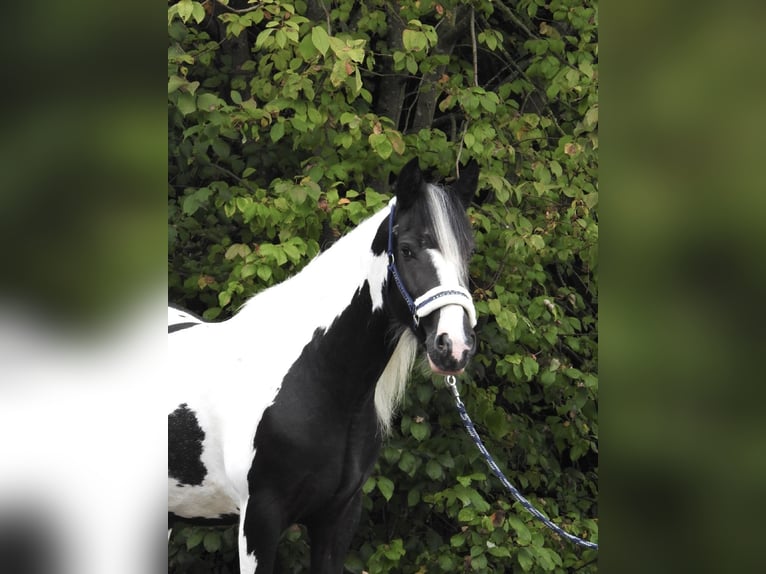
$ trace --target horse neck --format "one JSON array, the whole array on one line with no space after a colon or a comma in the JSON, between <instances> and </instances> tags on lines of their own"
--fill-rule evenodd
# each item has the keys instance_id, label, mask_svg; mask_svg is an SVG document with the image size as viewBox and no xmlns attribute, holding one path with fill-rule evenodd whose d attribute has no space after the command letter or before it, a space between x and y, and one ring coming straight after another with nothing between
<instances>
[{"instance_id":1,"label":"horse neck","mask_svg":"<svg viewBox=\"0 0 766 574\"><path fill-rule=\"evenodd\" d=\"M387 206L366 220L309 263L302 271L290 279L253 297L231 321L245 329L255 326L269 324L273 338L294 340L299 354L314 352L325 361L344 361L331 367L343 370L345 376L321 383L327 385L351 385L346 389L336 389L340 393L366 400L374 395L375 408L381 427L387 431L394 408L401 397L409 370L415 355L416 343L413 336L401 337L402 330L392 331L384 306L384 291L388 273L386 251L374 252L372 246L385 223L390 210ZM317 337L317 333L324 333L327 337Z\"/></svg>"},{"instance_id":2,"label":"horse neck","mask_svg":"<svg viewBox=\"0 0 766 574\"><path fill-rule=\"evenodd\" d=\"M340 239L331 247L316 257L300 272L287 280L256 295L247 302L232 320L259 321L266 314L279 307L286 317L297 317L299 323L308 325L312 328L327 327L346 307L355 293L366 281L370 282L374 302L379 302L386 273L386 263L384 254L377 256L372 252L371 246L380 226L388 213L387 207L364 221Z\"/></svg>"}]
</instances>

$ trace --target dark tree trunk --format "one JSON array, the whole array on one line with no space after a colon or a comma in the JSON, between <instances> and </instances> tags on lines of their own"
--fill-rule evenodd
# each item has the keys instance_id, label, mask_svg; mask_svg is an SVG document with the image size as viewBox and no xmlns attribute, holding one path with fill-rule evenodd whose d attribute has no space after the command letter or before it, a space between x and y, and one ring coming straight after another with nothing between
<instances>
[{"instance_id":1,"label":"dark tree trunk","mask_svg":"<svg viewBox=\"0 0 766 574\"><path fill-rule=\"evenodd\" d=\"M412 124L409 131L416 132L422 129L432 127L438 98L441 92L438 86L438 82L446 70L445 66L440 66L423 75L417 104ZM464 36L470 25L471 11L471 6L461 6L456 10L454 20L444 19L438 31L438 41L433 51L434 55L450 55L459 39Z\"/></svg>"}]
</instances>

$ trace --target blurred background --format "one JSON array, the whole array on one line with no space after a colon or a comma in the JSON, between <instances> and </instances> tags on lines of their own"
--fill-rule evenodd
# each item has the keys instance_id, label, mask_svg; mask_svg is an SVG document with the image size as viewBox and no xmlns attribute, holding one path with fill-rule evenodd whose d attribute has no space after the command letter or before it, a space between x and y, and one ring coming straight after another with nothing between
<instances>
[{"instance_id":1,"label":"blurred background","mask_svg":"<svg viewBox=\"0 0 766 574\"><path fill-rule=\"evenodd\" d=\"M15 3L4 7L4 31L0 40L3 75L0 98L0 572L10 574L151 572L165 566L165 421L157 398L163 377L166 240L166 135L164 6L145 1L128 3L66 2Z\"/></svg>"},{"instance_id":2,"label":"blurred background","mask_svg":"<svg viewBox=\"0 0 766 574\"><path fill-rule=\"evenodd\" d=\"M602 13L602 116L600 185L602 193L600 356L602 363L602 540L600 565L606 572L746 572L760 570L756 551L762 527L754 509L763 506L766 440L760 409L764 378L759 357L764 344L760 300L764 291L764 177L761 162L766 115L762 95L765 81L758 58L764 46L758 28L765 10L756 2L737 2L724 6L711 2L650 2L630 5L605 3Z\"/></svg>"},{"instance_id":3,"label":"blurred background","mask_svg":"<svg viewBox=\"0 0 766 574\"><path fill-rule=\"evenodd\" d=\"M163 379L166 242L166 77L162 63L167 44L163 6L144 1L111 5L89 1L46 2L4 6L3 81L0 90L0 457L0 572L141 572L165 567L163 475L165 471L164 416L151 401ZM763 529L757 509L764 507L766 435L762 421L763 290L764 137L762 3L658 2L606 3L601 7L601 331L602 387L600 568L607 572L747 572L761 569L758 547Z\"/></svg>"}]
</instances>

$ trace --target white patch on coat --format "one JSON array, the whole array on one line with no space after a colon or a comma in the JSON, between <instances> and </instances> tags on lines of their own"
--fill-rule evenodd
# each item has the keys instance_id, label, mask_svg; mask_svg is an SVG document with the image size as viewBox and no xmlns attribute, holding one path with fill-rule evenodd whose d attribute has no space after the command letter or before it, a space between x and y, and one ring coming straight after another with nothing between
<instances>
[{"instance_id":1,"label":"white patch on coat","mask_svg":"<svg viewBox=\"0 0 766 574\"><path fill-rule=\"evenodd\" d=\"M465 323L464 319L466 311L461 305L450 304L438 309L439 317L437 328L437 336L445 332L449 336L452 346L452 355L455 360L462 361L463 353L471 348L468 342L468 335L465 330ZM443 255L441 251L429 249L428 252L442 287L448 288L454 286L464 287L461 281L461 275L460 271L463 267Z\"/></svg>"},{"instance_id":2,"label":"white patch on coat","mask_svg":"<svg viewBox=\"0 0 766 574\"><path fill-rule=\"evenodd\" d=\"M451 341L451 352L452 356L456 361L461 362L463 358L464 353L471 350L471 345L468 344L466 334L464 328L464 321L465 311L463 307L458 305L448 305L439 310L439 319L437 327L437 335L447 333Z\"/></svg>"},{"instance_id":3,"label":"white patch on coat","mask_svg":"<svg viewBox=\"0 0 766 574\"><path fill-rule=\"evenodd\" d=\"M389 214L389 209L385 208L366 220L311 262L296 276L255 296L232 319L219 323L204 323L193 328L179 331L169 336L169 365L173 376L167 387L167 408L170 413L183 403L196 413L200 426L205 433L202 460L209 472L201 486L177 486L176 481L169 481L169 511L183 516L192 511L201 511L206 516L238 511L248 496L247 477L255 452L253 444L256 430L265 409L273 403L285 375L319 327L327 329L348 305L357 291L369 280L373 306L379 308L383 303L382 289L387 275L385 255L374 256L370 248L378 228ZM402 368L395 368L395 375L386 377L385 388L398 388L398 378L407 378ZM211 494L212 502L202 503L202 497ZM385 417L390 417L391 408L383 407ZM393 400L399 395L394 391L386 393Z\"/></svg>"},{"instance_id":4,"label":"white patch on coat","mask_svg":"<svg viewBox=\"0 0 766 574\"><path fill-rule=\"evenodd\" d=\"M238 548L240 567L240 574L254 574L257 566L257 560L254 552L248 553L246 539L244 533L244 520L245 512L240 517L238 532Z\"/></svg>"},{"instance_id":5,"label":"white patch on coat","mask_svg":"<svg viewBox=\"0 0 766 574\"><path fill-rule=\"evenodd\" d=\"M194 316L189 313L179 309L168 307L168 326L172 326L177 324L186 323L201 323L200 319Z\"/></svg>"}]
</instances>

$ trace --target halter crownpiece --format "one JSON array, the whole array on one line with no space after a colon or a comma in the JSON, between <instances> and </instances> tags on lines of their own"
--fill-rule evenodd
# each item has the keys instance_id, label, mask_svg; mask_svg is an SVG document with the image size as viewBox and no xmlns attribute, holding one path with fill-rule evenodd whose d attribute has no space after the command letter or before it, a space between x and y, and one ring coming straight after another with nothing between
<instances>
[{"instance_id":1,"label":"halter crownpiece","mask_svg":"<svg viewBox=\"0 0 766 574\"><path fill-rule=\"evenodd\" d=\"M454 286L448 287L438 286L431 289L419 297L413 300L406 288L397 269L393 249L393 231L395 215L396 201L395 197L389 201L390 211L388 225L388 244L387 248L388 264L388 269L393 277L399 291L406 303L412 316L415 328L418 327L420 319L442 307L454 304L462 306L468 314L471 327L475 327L477 320L475 308L470 293L461 286Z\"/></svg>"}]
</instances>

